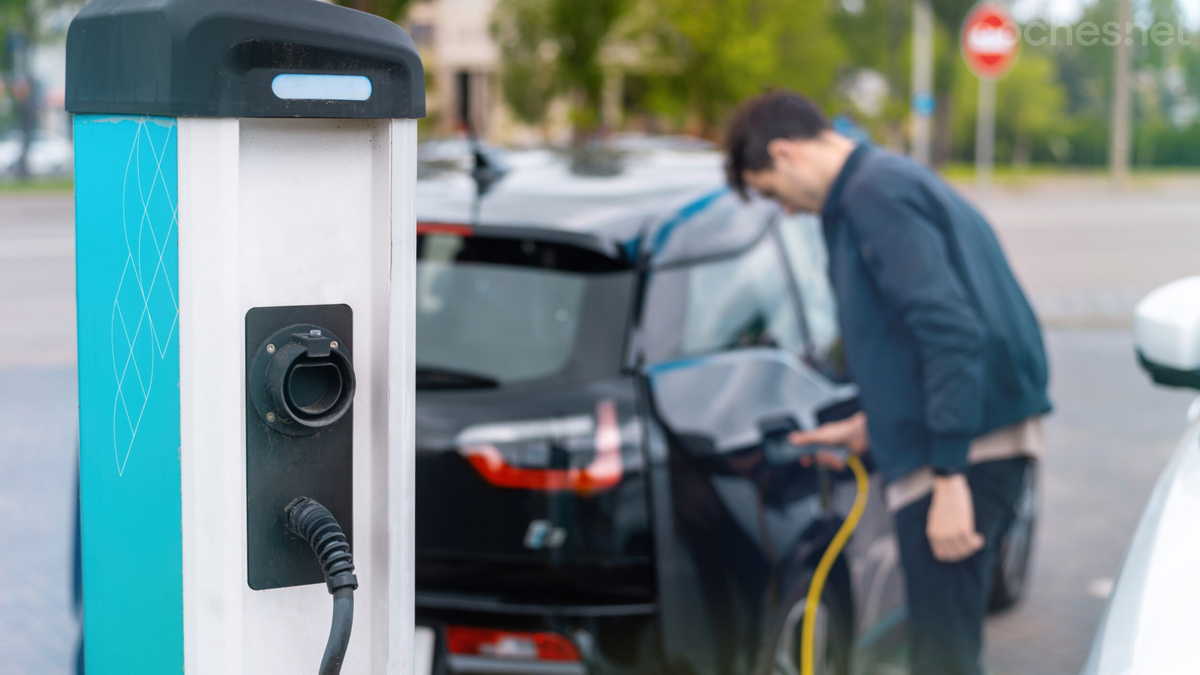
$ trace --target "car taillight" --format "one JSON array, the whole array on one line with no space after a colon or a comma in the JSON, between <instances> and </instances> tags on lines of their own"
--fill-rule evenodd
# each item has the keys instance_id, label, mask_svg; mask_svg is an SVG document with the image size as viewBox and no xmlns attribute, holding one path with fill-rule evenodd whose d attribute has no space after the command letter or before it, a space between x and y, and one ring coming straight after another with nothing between
<instances>
[{"instance_id":1,"label":"car taillight","mask_svg":"<svg viewBox=\"0 0 1200 675\"><path fill-rule=\"evenodd\" d=\"M605 400L597 404L593 436L584 440L594 447L594 454L590 463L584 466L571 468L538 468L515 464L495 443L476 443L463 445L459 451L489 483L498 487L550 491L573 491L584 495L615 487L623 477L623 464L621 454L621 435L616 407L613 401ZM550 451L548 443L541 446L528 442L512 449L528 455L549 457ZM581 439L564 439L565 444Z\"/></svg>"},{"instance_id":2,"label":"car taillight","mask_svg":"<svg viewBox=\"0 0 1200 675\"><path fill-rule=\"evenodd\" d=\"M445 235L453 235L463 237L471 237L474 233L474 229L471 225L451 223L429 222L417 222L416 229L418 235L436 234Z\"/></svg>"},{"instance_id":3,"label":"car taillight","mask_svg":"<svg viewBox=\"0 0 1200 675\"><path fill-rule=\"evenodd\" d=\"M509 659L572 662L580 662L580 655L575 645L563 635L547 632L518 632L460 626L447 626L446 639L448 651L455 655L488 657Z\"/></svg>"}]
</instances>

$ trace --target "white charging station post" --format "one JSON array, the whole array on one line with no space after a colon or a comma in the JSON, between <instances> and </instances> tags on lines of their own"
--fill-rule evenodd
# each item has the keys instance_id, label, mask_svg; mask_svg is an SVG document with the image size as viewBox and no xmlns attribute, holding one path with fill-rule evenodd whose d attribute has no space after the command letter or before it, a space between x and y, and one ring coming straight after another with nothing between
<instances>
[{"instance_id":1,"label":"white charging station post","mask_svg":"<svg viewBox=\"0 0 1200 675\"><path fill-rule=\"evenodd\" d=\"M283 505L270 501L280 485L314 485L327 505L350 535L357 585L354 625L342 673L411 673L413 516L412 298L414 285L416 118L424 116L424 71L411 39L393 22L314 0L92 0L72 23L68 35L67 108L75 114L77 267L85 645L88 675L189 673L237 675L316 672L330 631L331 600L315 561L278 558L311 549L281 529ZM297 360L278 385L278 401L250 369L277 352ZM280 347L250 343L282 321ZM330 399L303 399L313 382L328 388ZM352 358L353 375L328 361L331 355ZM335 327L311 336L307 324Z\"/></svg>"}]
</instances>

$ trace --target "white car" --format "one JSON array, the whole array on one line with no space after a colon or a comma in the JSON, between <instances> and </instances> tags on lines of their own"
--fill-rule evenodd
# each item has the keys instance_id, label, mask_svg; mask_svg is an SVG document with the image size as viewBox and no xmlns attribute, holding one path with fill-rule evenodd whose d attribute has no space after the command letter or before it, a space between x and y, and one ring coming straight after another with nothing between
<instances>
[{"instance_id":1,"label":"white car","mask_svg":"<svg viewBox=\"0 0 1200 675\"><path fill-rule=\"evenodd\" d=\"M71 140L40 130L34 130L27 158L27 167L30 175L35 176L61 175L70 173L73 168L73 146ZM22 144L22 134L18 131L11 131L0 138L0 174L15 175Z\"/></svg>"},{"instance_id":2,"label":"white car","mask_svg":"<svg viewBox=\"0 0 1200 675\"><path fill-rule=\"evenodd\" d=\"M1176 451L1154 488L1114 587L1082 675L1192 675L1200 671L1200 573L1200 429L1200 398L1189 408L1186 429ZM1138 304L1135 315L1134 337L1140 363L1159 384L1200 389L1200 277L1188 277L1155 290Z\"/></svg>"}]
</instances>

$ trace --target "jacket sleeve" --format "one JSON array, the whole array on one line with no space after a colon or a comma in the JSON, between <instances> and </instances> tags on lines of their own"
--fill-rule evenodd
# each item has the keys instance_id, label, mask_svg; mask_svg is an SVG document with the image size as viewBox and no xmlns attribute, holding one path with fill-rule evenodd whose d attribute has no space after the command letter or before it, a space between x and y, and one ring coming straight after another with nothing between
<instances>
[{"instance_id":1,"label":"jacket sleeve","mask_svg":"<svg viewBox=\"0 0 1200 675\"><path fill-rule=\"evenodd\" d=\"M856 238L867 269L882 296L910 332L917 346L924 397L924 421L932 437L931 464L935 470L965 471L969 447L982 422L985 363L985 333L982 322L969 300L966 288L953 267L943 231L933 222L934 203L918 181L905 176L890 176L863 186L845 201L848 224Z\"/></svg>"}]
</instances>

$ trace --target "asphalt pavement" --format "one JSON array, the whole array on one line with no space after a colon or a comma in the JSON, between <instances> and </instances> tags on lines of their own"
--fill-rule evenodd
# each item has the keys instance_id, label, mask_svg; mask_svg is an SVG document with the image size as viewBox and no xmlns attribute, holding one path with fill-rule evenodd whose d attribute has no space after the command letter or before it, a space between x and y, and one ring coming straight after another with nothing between
<instances>
[{"instance_id":1,"label":"asphalt pavement","mask_svg":"<svg viewBox=\"0 0 1200 675\"><path fill-rule=\"evenodd\" d=\"M1049 452L1042 469L1043 506L1029 593L1021 605L988 621L986 664L995 675L1074 675L1082 668L1111 585L1156 478L1173 451L1195 393L1153 386L1137 366L1129 327L1136 302L1154 288L1181 277L1200 274L1200 229L1194 224L1200 178L1170 177L1119 189L1100 179L1078 178L1011 186L982 192L970 186L959 186L989 217L1047 331L1054 413L1045 424Z\"/></svg>"},{"instance_id":2,"label":"asphalt pavement","mask_svg":"<svg viewBox=\"0 0 1200 675\"><path fill-rule=\"evenodd\" d=\"M1109 589L1157 475L1172 451L1193 394L1154 387L1136 367L1128 325L1136 299L1161 283L1200 272L1200 229L1193 225L1200 179L1166 179L1120 191L1100 181L1079 179L981 192L963 187L990 217L1046 327L1056 411L1045 425L1050 449L1043 471L1043 511L1037 538L1032 583L1025 601L1014 610L989 620L987 664L993 675L1075 675L1082 666ZM69 672L77 630L70 595L70 559L75 460L76 410L72 202L69 196L0 196L0 484L0 579L0 674L60 675Z\"/></svg>"},{"instance_id":3,"label":"asphalt pavement","mask_svg":"<svg viewBox=\"0 0 1200 675\"><path fill-rule=\"evenodd\" d=\"M71 672L78 631L71 594L71 567L76 460L77 397L75 355L73 203L68 196L0 197L0 451L0 580L0 675L61 675Z\"/></svg>"},{"instance_id":4,"label":"asphalt pavement","mask_svg":"<svg viewBox=\"0 0 1200 675\"><path fill-rule=\"evenodd\" d=\"M983 209L994 225L1018 275L1045 324L1052 327L1128 327L1136 302L1152 289L1180 277L1200 274L1200 227L1195 226L1200 176L1176 176L1145 179L1128 188L1116 188L1100 177L1058 178L1050 181L1021 183L983 193L969 185L957 186Z\"/></svg>"}]
</instances>

